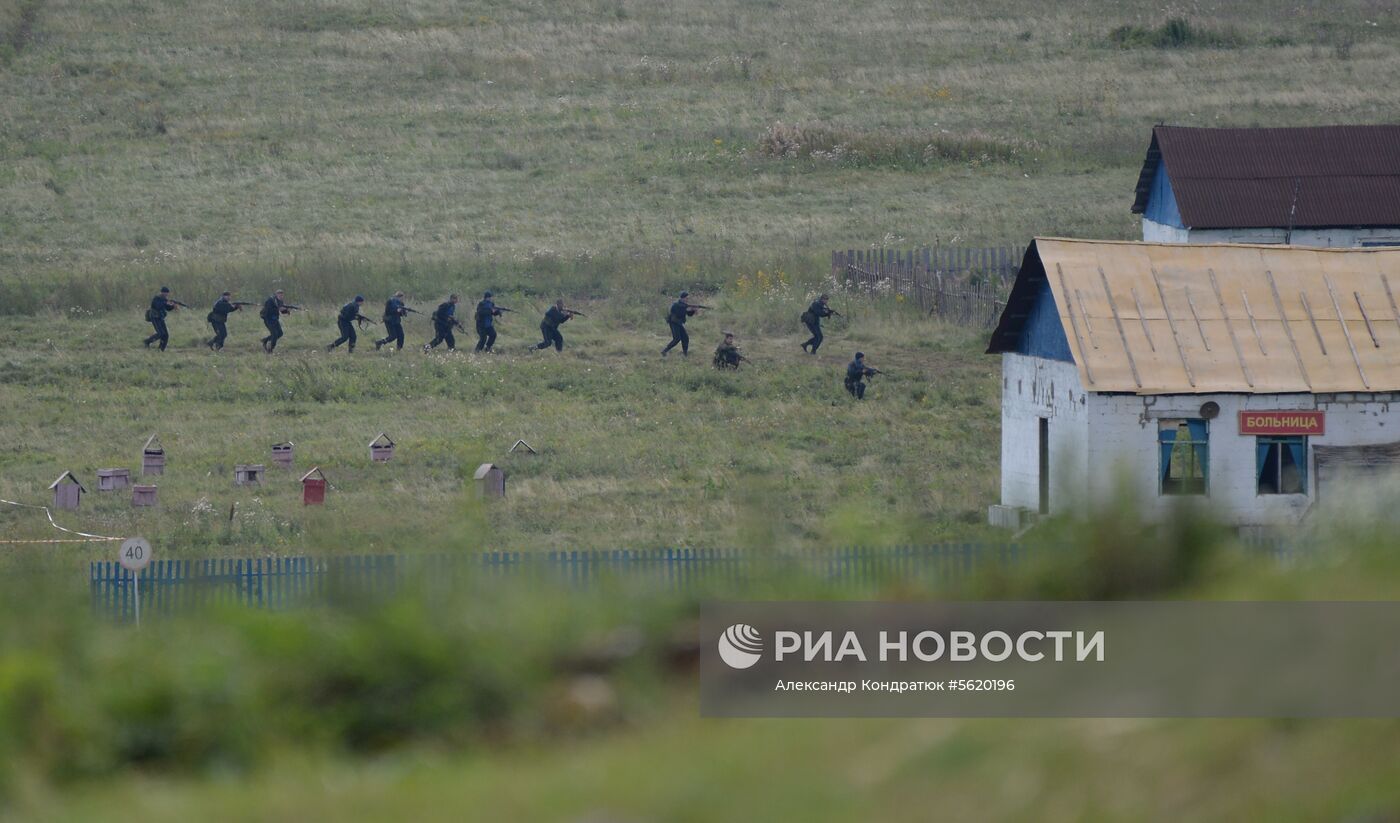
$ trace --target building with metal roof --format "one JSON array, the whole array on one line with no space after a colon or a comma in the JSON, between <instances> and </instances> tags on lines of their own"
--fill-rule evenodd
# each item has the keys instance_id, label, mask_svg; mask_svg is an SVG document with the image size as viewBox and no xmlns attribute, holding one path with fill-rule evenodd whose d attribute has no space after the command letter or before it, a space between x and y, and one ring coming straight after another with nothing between
<instances>
[{"instance_id":1,"label":"building with metal roof","mask_svg":"<svg viewBox=\"0 0 1400 823\"><path fill-rule=\"evenodd\" d=\"M1400 245L1400 125L1331 126L1292 128L1202 128L1156 126L1139 176L1132 212L1143 216L1143 240L1155 242L1242 242L1337 247Z\"/></svg>"},{"instance_id":2,"label":"building with metal roof","mask_svg":"<svg viewBox=\"0 0 1400 823\"><path fill-rule=\"evenodd\" d=\"M992 510L993 521L1014 525L1024 512L1055 512L1109 496L1129 477L1138 497L1168 512L1173 497L1205 497L1233 523L1243 526L1292 525L1345 470L1386 471L1400 449L1400 391L1400 249L1329 249L1259 245L1158 244L1037 238L1029 247L988 351L1003 358L1002 502Z\"/></svg>"}]
</instances>

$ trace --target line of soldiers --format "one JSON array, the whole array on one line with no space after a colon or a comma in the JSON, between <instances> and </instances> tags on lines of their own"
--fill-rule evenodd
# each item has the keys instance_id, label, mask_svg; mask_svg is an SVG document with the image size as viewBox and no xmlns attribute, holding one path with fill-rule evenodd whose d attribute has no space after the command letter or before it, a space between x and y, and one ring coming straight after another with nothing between
<instances>
[{"instance_id":1,"label":"line of soldiers","mask_svg":"<svg viewBox=\"0 0 1400 823\"><path fill-rule=\"evenodd\" d=\"M682 291L665 316L672 338L660 353L664 358L679 344L683 356L688 356L690 338L685 326L688 319L711 307L690 302L688 292ZM398 290L386 301L382 316L386 336L374 341L376 352L391 343L400 351L405 345L404 317L422 313L406 305L404 292ZM429 315L436 334L423 348L426 353L445 343L449 351L456 350L455 329L465 329L455 315L460 296L453 293ZM273 353L284 334L280 318L303 308L285 302L283 289L278 288L263 303L259 314L269 333L260 341L265 352ZM478 340L474 351L491 353L497 339L495 320L513 309L495 305L492 292L487 291L473 313ZM358 294L337 312L338 338L325 347L328 353L343 345L352 353L358 340L356 324L376 322L361 313L365 298ZM155 332L143 341L146 348L157 342L164 352L170 339L165 319L171 311L189 306L170 297L170 288L162 287L149 306L146 315ZM540 324L542 341L529 347L534 350L564 350L564 339L559 328L571 318L585 316L580 312L566 308L561 298L545 312ZM231 292L222 293L206 318L215 333L205 344L213 351L222 350L227 338L228 315L254 303L233 300ZM812 336L800 345L803 351L815 355L823 341L821 320L840 314L829 307L829 294L820 295L799 318ZM883 372L865 365L863 353L858 352L846 371L844 387L853 397L863 400L866 386L864 379ZM726 331L712 358L716 369L738 369L742 362L752 362L740 352L733 333Z\"/></svg>"}]
</instances>

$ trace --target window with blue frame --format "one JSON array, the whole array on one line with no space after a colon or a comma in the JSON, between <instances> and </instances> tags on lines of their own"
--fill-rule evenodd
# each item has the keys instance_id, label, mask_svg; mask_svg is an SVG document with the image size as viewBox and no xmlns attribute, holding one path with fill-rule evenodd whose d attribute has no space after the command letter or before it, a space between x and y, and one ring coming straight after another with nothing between
<instances>
[{"instance_id":1,"label":"window with blue frame","mask_svg":"<svg viewBox=\"0 0 1400 823\"><path fill-rule=\"evenodd\" d=\"M1258 495L1275 494L1307 494L1307 436L1261 436L1256 438L1257 472L1257 491Z\"/></svg>"},{"instance_id":2,"label":"window with blue frame","mask_svg":"<svg viewBox=\"0 0 1400 823\"><path fill-rule=\"evenodd\" d=\"M1208 493L1209 449L1207 421L1203 420L1159 420L1159 449L1161 457L1160 474L1160 489L1162 495L1204 495Z\"/></svg>"}]
</instances>

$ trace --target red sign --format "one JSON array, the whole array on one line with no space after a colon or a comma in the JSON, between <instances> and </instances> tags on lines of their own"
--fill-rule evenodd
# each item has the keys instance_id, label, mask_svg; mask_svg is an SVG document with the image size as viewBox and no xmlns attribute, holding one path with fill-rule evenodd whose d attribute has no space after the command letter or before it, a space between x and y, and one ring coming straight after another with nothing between
<instances>
[{"instance_id":1,"label":"red sign","mask_svg":"<svg viewBox=\"0 0 1400 823\"><path fill-rule=\"evenodd\" d=\"M1239 435L1323 435L1325 431L1325 411L1240 411L1239 416Z\"/></svg>"}]
</instances>

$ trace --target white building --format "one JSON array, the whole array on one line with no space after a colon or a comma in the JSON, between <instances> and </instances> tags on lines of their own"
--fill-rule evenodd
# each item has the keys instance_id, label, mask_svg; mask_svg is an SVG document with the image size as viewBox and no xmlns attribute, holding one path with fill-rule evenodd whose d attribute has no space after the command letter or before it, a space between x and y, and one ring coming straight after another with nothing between
<instances>
[{"instance_id":1,"label":"white building","mask_svg":"<svg viewBox=\"0 0 1400 823\"><path fill-rule=\"evenodd\" d=\"M1386 469L1400 458L1400 250L1370 249L1334 250L1258 245L1180 245L1038 239L1029 248L988 351L1003 357L1001 505L991 507L992 523L1016 526L1027 512L1053 513L1111 497L1126 485L1159 514L1179 496L1205 497L1223 518L1237 526L1285 526L1297 523L1344 469Z\"/></svg>"},{"instance_id":2,"label":"white building","mask_svg":"<svg viewBox=\"0 0 1400 823\"><path fill-rule=\"evenodd\" d=\"M1133 213L1142 215L1143 241L1182 243L1258 243L1334 247L1400 245L1400 125L1250 129L1156 126L1137 185Z\"/></svg>"}]
</instances>

